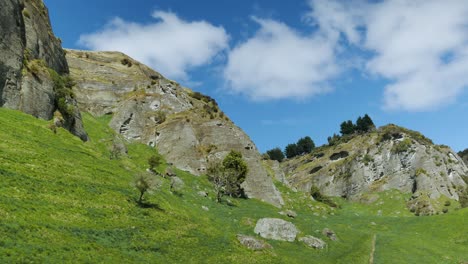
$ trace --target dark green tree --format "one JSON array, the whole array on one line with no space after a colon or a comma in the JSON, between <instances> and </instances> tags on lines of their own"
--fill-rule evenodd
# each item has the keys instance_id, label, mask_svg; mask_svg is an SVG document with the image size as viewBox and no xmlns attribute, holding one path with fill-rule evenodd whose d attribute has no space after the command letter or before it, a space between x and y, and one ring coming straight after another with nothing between
<instances>
[{"instance_id":1,"label":"dark green tree","mask_svg":"<svg viewBox=\"0 0 468 264\"><path fill-rule=\"evenodd\" d=\"M362 117L359 116L356 122L356 131L362 133L364 133L372 130L375 126L371 118L366 114Z\"/></svg>"},{"instance_id":2,"label":"dark green tree","mask_svg":"<svg viewBox=\"0 0 468 264\"><path fill-rule=\"evenodd\" d=\"M247 164L243 159L241 153L236 151L231 151L224 159L221 163L215 163L210 165L208 169L208 173L209 179L213 182L215 189L217 193L217 202L220 202L223 195L229 195L235 197L242 197L244 194L241 185L245 180L248 170Z\"/></svg>"},{"instance_id":3,"label":"dark green tree","mask_svg":"<svg viewBox=\"0 0 468 264\"><path fill-rule=\"evenodd\" d=\"M340 128L340 133L343 135L349 135L353 134L356 130L356 127L351 120L349 120L341 123Z\"/></svg>"},{"instance_id":4,"label":"dark green tree","mask_svg":"<svg viewBox=\"0 0 468 264\"><path fill-rule=\"evenodd\" d=\"M305 137L300 139L299 139L297 143L296 142L297 148L297 154L299 155L303 154L307 154L311 152L315 147L315 144L312 139L308 136Z\"/></svg>"},{"instance_id":5,"label":"dark green tree","mask_svg":"<svg viewBox=\"0 0 468 264\"><path fill-rule=\"evenodd\" d=\"M271 160L275 160L281 162L285 157L283 151L278 147L271 149L266 152L269 157Z\"/></svg>"},{"instance_id":6,"label":"dark green tree","mask_svg":"<svg viewBox=\"0 0 468 264\"><path fill-rule=\"evenodd\" d=\"M288 144L285 149L285 154L287 158L292 158L298 155L298 148L297 144Z\"/></svg>"}]
</instances>

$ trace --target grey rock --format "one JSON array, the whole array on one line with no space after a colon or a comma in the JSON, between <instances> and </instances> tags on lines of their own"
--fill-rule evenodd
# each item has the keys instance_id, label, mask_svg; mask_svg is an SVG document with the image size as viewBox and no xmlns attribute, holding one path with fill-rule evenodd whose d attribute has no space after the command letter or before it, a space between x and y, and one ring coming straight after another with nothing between
<instances>
[{"instance_id":1,"label":"grey rock","mask_svg":"<svg viewBox=\"0 0 468 264\"><path fill-rule=\"evenodd\" d=\"M166 168L164 173L165 177L172 177L176 176L176 175L173 170L172 168L168 167Z\"/></svg>"},{"instance_id":2,"label":"grey rock","mask_svg":"<svg viewBox=\"0 0 468 264\"><path fill-rule=\"evenodd\" d=\"M327 244L322 240L318 238L311 236L306 236L298 239L299 241L303 242L308 246L317 249L321 249L325 248Z\"/></svg>"},{"instance_id":3,"label":"grey rock","mask_svg":"<svg viewBox=\"0 0 468 264\"><path fill-rule=\"evenodd\" d=\"M309 192L312 185L317 186L323 195L344 197L351 200L361 201L363 197L379 192L396 189L404 193L411 193L413 198L409 205L415 204L414 209L416 213L426 203L422 200L429 200L430 205L426 206L425 213L437 213L429 208L443 208L435 205L442 195L456 201L468 186L463 177L468 174L468 168L457 154L448 147L435 145L421 135L416 132L394 126L385 126L374 132L355 136L346 143L324 148L321 156L308 155L304 158L288 160L282 164L290 186L295 187L302 192ZM400 151L395 150L403 142L410 142L407 148ZM388 130L393 131L394 136L384 137ZM317 167L321 167L321 170L310 170Z\"/></svg>"},{"instance_id":4,"label":"grey rock","mask_svg":"<svg viewBox=\"0 0 468 264\"><path fill-rule=\"evenodd\" d=\"M172 177L171 178L170 187L171 191L180 191L184 188L185 184L183 180L180 178L176 176Z\"/></svg>"},{"instance_id":5,"label":"grey rock","mask_svg":"<svg viewBox=\"0 0 468 264\"><path fill-rule=\"evenodd\" d=\"M338 239L336 235L335 232L327 228L325 228L322 230L322 234L326 236L333 241L339 240Z\"/></svg>"},{"instance_id":6,"label":"grey rock","mask_svg":"<svg viewBox=\"0 0 468 264\"><path fill-rule=\"evenodd\" d=\"M254 230L255 233L258 234L264 238L283 241L287 241L291 242L295 241L298 230L295 225L291 223L281 219L275 218L263 218L258 220Z\"/></svg>"},{"instance_id":7,"label":"grey rock","mask_svg":"<svg viewBox=\"0 0 468 264\"><path fill-rule=\"evenodd\" d=\"M220 110L207 100L193 98L192 91L181 86L177 83L169 80L153 70L121 53L115 52L90 52L71 50L67 50L67 58L72 76L77 83L75 91L79 108L94 115L113 114L110 125L115 131L131 141L138 141L157 148L167 161L174 164L178 168L196 175L206 174L206 168L210 162L221 160L232 150L240 151L248 165L249 170L243 185L244 191L249 198L256 198L279 207L284 203L280 193L276 188L261 163L261 157L254 144L246 134L223 114ZM132 61L132 66L123 65L122 60Z\"/></svg>"},{"instance_id":8,"label":"grey rock","mask_svg":"<svg viewBox=\"0 0 468 264\"><path fill-rule=\"evenodd\" d=\"M237 237L238 241L243 245L248 248L255 251L258 251L266 249L270 249L273 247L265 241L251 236L241 235L243 234L238 234Z\"/></svg>"},{"instance_id":9,"label":"grey rock","mask_svg":"<svg viewBox=\"0 0 468 264\"><path fill-rule=\"evenodd\" d=\"M208 193L204 191L199 191L197 194L202 197L208 197Z\"/></svg>"},{"instance_id":10,"label":"grey rock","mask_svg":"<svg viewBox=\"0 0 468 264\"><path fill-rule=\"evenodd\" d=\"M202 209L206 211L209 211L209 208L205 206L202 206Z\"/></svg>"}]
</instances>

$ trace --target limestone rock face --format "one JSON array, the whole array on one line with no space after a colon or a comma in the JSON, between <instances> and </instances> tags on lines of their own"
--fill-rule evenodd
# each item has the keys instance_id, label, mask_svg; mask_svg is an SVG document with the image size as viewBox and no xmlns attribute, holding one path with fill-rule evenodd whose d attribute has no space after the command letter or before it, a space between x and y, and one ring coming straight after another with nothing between
<instances>
[{"instance_id":1,"label":"limestone rock face","mask_svg":"<svg viewBox=\"0 0 468 264\"><path fill-rule=\"evenodd\" d=\"M254 230L255 233L258 234L264 238L276 240L287 241L291 242L295 241L298 231L294 224L281 219L275 218L263 218L258 220Z\"/></svg>"},{"instance_id":2,"label":"limestone rock face","mask_svg":"<svg viewBox=\"0 0 468 264\"><path fill-rule=\"evenodd\" d=\"M361 135L356 135L347 141L337 145L318 148L314 153L290 160L282 164L287 176L289 184L304 192L309 192L312 185L317 186L324 195L337 196L358 200L365 194L393 189L406 193L412 193L412 203L421 200L436 201L440 196L456 200L466 191L467 184L464 180L468 174L468 168L457 154L448 147L435 145L428 139L416 132L390 125L373 132Z\"/></svg>"},{"instance_id":3,"label":"limestone rock face","mask_svg":"<svg viewBox=\"0 0 468 264\"><path fill-rule=\"evenodd\" d=\"M54 112L57 108L56 103L56 94L54 90L54 81L48 70L52 69L60 75L68 74L68 67L65 56L60 40L53 35L47 9L41 0L0 0L1 9L0 16L0 106L22 111L42 119L52 119ZM83 140L87 140L87 136L82 126L80 111L76 111L65 118L66 128ZM74 106L74 102L71 97L67 104Z\"/></svg>"},{"instance_id":4,"label":"limestone rock face","mask_svg":"<svg viewBox=\"0 0 468 264\"><path fill-rule=\"evenodd\" d=\"M177 83L168 79L146 66L119 52L90 52L71 50L67 50L67 58L71 75L78 85L75 91L79 108L96 116L107 114L112 114L110 126L128 140L138 141L158 149L161 154L165 156L168 162L172 163L180 169L188 171L196 175L204 174L210 162L223 159L232 149L241 152L249 167L249 171L243 186L248 197L260 199L280 207L284 203L281 196L261 163L261 157L254 144L244 132L225 116L213 99L182 87Z\"/></svg>"}]
</instances>

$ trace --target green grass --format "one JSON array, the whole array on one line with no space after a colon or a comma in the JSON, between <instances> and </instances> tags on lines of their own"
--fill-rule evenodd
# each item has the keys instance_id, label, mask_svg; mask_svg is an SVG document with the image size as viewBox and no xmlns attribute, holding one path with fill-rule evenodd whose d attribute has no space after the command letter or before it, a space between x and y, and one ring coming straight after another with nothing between
<instances>
[{"instance_id":1,"label":"green grass","mask_svg":"<svg viewBox=\"0 0 468 264\"><path fill-rule=\"evenodd\" d=\"M372 245L372 237L376 235L374 263L459 263L468 260L468 230L466 222L468 210L450 210L447 214L428 217L414 217L405 207L407 196L395 191L382 192L369 204L347 202L341 199L335 199L342 209L333 209L312 200L306 195L277 184L287 203L282 210L256 200L231 199L232 205L216 203L213 189L205 177L196 177L179 170L174 170L186 185L179 195L169 192L169 180L165 179L160 190L147 198L147 202L153 204L153 208L141 208L135 203L139 193L131 187L133 175L146 170L148 157L157 154L156 150L141 144L128 144L128 157L110 160L110 148L115 135L108 126L109 116L97 118L84 114L84 125L92 141L84 143L61 128L56 135L48 127L49 123L15 111L0 108L0 263L249 263L368 263ZM274 248L263 252L254 252L242 247L236 240L236 234L255 235L253 231L256 220L264 217L277 217L293 222L304 235L313 235L325 240L329 246L323 250L313 250L298 242L268 241ZM320 233L325 226L335 231L339 240L333 243ZM277 213L287 209L295 210L298 215L294 220ZM201 190L209 192L209 198L201 197L196 193ZM157 169L162 172L167 165L163 164ZM202 210L202 206L208 207L209 211Z\"/></svg>"}]
</instances>

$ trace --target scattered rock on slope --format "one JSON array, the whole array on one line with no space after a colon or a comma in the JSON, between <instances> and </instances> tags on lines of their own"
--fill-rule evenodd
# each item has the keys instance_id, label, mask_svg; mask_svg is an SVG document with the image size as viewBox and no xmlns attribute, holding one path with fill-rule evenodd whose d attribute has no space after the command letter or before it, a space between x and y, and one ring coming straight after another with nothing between
<instances>
[{"instance_id":1,"label":"scattered rock on slope","mask_svg":"<svg viewBox=\"0 0 468 264\"><path fill-rule=\"evenodd\" d=\"M281 219L275 218L263 218L258 220L254 230L255 233L258 234L264 238L276 240L287 241L291 242L295 241L298 231L294 224Z\"/></svg>"},{"instance_id":2,"label":"scattered rock on slope","mask_svg":"<svg viewBox=\"0 0 468 264\"><path fill-rule=\"evenodd\" d=\"M263 240L250 236L248 236L239 234L238 233L237 238L240 243L248 248L253 250L256 251L267 249L271 249L273 247L272 246Z\"/></svg>"},{"instance_id":3,"label":"scattered rock on slope","mask_svg":"<svg viewBox=\"0 0 468 264\"><path fill-rule=\"evenodd\" d=\"M306 236L298 239L300 241L304 243L308 246L317 249L322 249L326 247L326 243L322 240L318 238L311 236Z\"/></svg>"}]
</instances>

